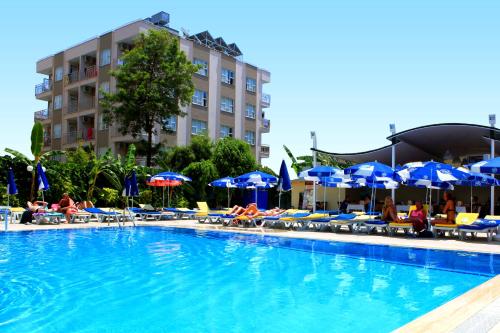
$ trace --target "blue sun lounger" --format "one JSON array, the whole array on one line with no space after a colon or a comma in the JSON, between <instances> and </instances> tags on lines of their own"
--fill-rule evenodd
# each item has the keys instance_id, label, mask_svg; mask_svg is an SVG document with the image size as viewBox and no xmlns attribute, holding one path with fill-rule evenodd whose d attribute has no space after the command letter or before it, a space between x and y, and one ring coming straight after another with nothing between
<instances>
[{"instance_id":1,"label":"blue sun lounger","mask_svg":"<svg viewBox=\"0 0 500 333\"><path fill-rule=\"evenodd\" d=\"M473 238L479 233L485 233L487 236L487 240L491 241L495 232L497 232L497 229L500 225L500 217L496 217L493 220L493 216L489 217L488 216L483 219L478 219L473 223L469 225L462 225L458 226L459 239L464 240L467 234L470 233Z\"/></svg>"},{"instance_id":2,"label":"blue sun lounger","mask_svg":"<svg viewBox=\"0 0 500 333\"><path fill-rule=\"evenodd\" d=\"M195 216L198 211L185 208L178 208L166 207L168 208L163 208L164 211L173 213L175 214L175 218L180 219L195 219Z\"/></svg>"},{"instance_id":3,"label":"blue sun lounger","mask_svg":"<svg viewBox=\"0 0 500 333\"><path fill-rule=\"evenodd\" d=\"M146 210L142 208L134 207L129 207L127 210L136 216L138 216L143 220L145 221L149 219L150 220L158 221L159 220L164 216L162 212L156 211Z\"/></svg>"},{"instance_id":4,"label":"blue sun lounger","mask_svg":"<svg viewBox=\"0 0 500 333\"><path fill-rule=\"evenodd\" d=\"M105 223L103 222L108 222L108 224L113 221L118 223L123 222L125 221L127 216L121 213L109 211L106 211L102 209L98 208L84 208L85 211L91 214L96 218L98 222Z\"/></svg>"}]
</instances>

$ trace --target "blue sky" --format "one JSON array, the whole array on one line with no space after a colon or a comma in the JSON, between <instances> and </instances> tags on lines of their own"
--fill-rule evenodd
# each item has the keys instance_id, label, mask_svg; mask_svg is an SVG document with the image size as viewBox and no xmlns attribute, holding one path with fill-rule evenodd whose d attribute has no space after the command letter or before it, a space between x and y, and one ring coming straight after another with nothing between
<instances>
[{"instance_id":1,"label":"blue sky","mask_svg":"<svg viewBox=\"0 0 500 333\"><path fill-rule=\"evenodd\" d=\"M240 1L160 1L156 0L128 1L29 1L2 1L0 5L0 24L3 32L0 62L3 78L0 82L0 103L4 117L0 125L0 150L9 147L29 153L29 137L34 111L45 108L45 104L34 97L34 85L43 78L35 72L35 64L38 59L133 20L147 17L161 10L171 13L171 27L178 29L184 27L192 33L208 30L215 36L221 36L227 41L236 42L244 54L244 60L270 70L272 74L272 83L264 87L272 96L272 106L266 113L272 124L271 134L264 135L264 143L271 144L271 157L263 163L277 170L285 155L281 145L286 144L297 154L307 154L311 145L309 130L317 131L319 148L329 151L344 152L360 151L385 145L390 123L396 123L398 131L421 125L440 122L464 122L488 124L488 115L500 109L500 19L500 0L378 0Z\"/></svg>"}]
</instances>

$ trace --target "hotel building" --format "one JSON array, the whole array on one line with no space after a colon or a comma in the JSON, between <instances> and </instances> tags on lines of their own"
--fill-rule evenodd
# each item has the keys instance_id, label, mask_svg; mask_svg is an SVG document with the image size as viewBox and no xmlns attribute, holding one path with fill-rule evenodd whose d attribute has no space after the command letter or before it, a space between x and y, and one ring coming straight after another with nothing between
<instances>
[{"instance_id":1,"label":"hotel building","mask_svg":"<svg viewBox=\"0 0 500 333\"><path fill-rule=\"evenodd\" d=\"M191 104L183 109L187 116L165 119L169 133L160 130L159 125L153 140L154 144L161 143L167 146L183 146L189 144L192 136L207 133L213 140L229 136L244 140L250 144L258 163L263 158L269 157L269 146L262 143L262 134L270 132L270 122L265 116L264 110L270 106L270 95L263 93L263 85L270 82L270 72L242 61L242 54L236 44L227 44L221 37L213 38L208 31L192 35L185 31L181 33L169 27L169 15L163 11L148 18L135 21L40 60L36 64L36 72L48 76L34 88L36 98L47 102L47 109L35 112L34 119L44 125L44 150L67 150L91 143L100 155L109 148L116 154L125 154L128 144L141 139L121 134L115 125L107 126L102 120L102 109L99 104L99 89L114 92L116 84L115 79L109 75L109 71L121 66L121 55L133 47L134 39L141 33L151 29L165 29L178 38L181 49L193 63L201 65L201 69L192 77L195 89Z\"/></svg>"}]
</instances>

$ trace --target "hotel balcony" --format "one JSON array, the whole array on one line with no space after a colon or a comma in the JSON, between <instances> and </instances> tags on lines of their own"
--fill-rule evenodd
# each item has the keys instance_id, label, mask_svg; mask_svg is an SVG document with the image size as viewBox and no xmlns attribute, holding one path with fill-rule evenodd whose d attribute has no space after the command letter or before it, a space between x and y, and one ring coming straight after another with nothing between
<instances>
[{"instance_id":1,"label":"hotel balcony","mask_svg":"<svg viewBox=\"0 0 500 333\"><path fill-rule=\"evenodd\" d=\"M271 81L271 73L269 71L262 69L261 70L261 77L262 83L270 83Z\"/></svg>"},{"instance_id":2,"label":"hotel balcony","mask_svg":"<svg viewBox=\"0 0 500 333\"><path fill-rule=\"evenodd\" d=\"M147 140L148 138L147 133L143 132L143 133L134 138L131 134L127 134L123 135L119 130L119 126L117 125L113 125L110 130L111 136L113 138L118 138L120 139L114 141L133 142L135 142L141 140ZM153 134L152 139L152 143L157 145L160 141L160 137L157 133L157 135Z\"/></svg>"},{"instance_id":3,"label":"hotel balcony","mask_svg":"<svg viewBox=\"0 0 500 333\"><path fill-rule=\"evenodd\" d=\"M50 113L49 109L43 109L45 110L41 110L34 112L34 121L41 121L48 120L50 117Z\"/></svg>"},{"instance_id":4,"label":"hotel balcony","mask_svg":"<svg viewBox=\"0 0 500 333\"><path fill-rule=\"evenodd\" d=\"M261 132L264 133L269 133L270 131L270 129L271 123L269 119L262 119L261 128Z\"/></svg>"},{"instance_id":5,"label":"hotel balcony","mask_svg":"<svg viewBox=\"0 0 500 333\"><path fill-rule=\"evenodd\" d=\"M260 157L263 158L269 158L270 154L270 146L268 145L262 144L260 148Z\"/></svg>"},{"instance_id":6,"label":"hotel balcony","mask_svg":"<svg viewBox=\"0 0 500 333\"><path fill-rule=\"evenodd\" d=\"M70 73L65 75L64 79L64 83L65 85L69 85L80 81L91 79L97 77L98 73L98 69L97 66L93 65L91 66L85 67L82 71L76 70Z\"/></svg>"},{"instance_id":7,"label":"hotel balcony","mask_svg":"<svg viewBox=\"0 0 500 333\"><path fill-rule=\"evenodd\" d=\"M49 136L44 136L43 142L43 146L46 147L50 147L51 145L51 137Z\"/></svg>"},{"instance_id":8,"label":"hotel balcony","mask_svg":"<svg viewBox=\"0 0 500 333\"><path fill-rule=\"evenodd\" d=\"M49 79L44 79L42 83L36 85L35 88L35 97L43 100L50 100L51 95L50 93L52 89L52 81Z\"/></svg>"},{"instance_id":9,"label":"hotel balcony","mask_svg":"<svg viewBox=\"0 0 500 333\"><path fill-rule=\"evenodd\" d=\"M84 128L83 130L75 131L70 131L63 134L63 144L75 144L81 142L85 143L90 141L95 140L95 130L92 128Z\"/></svg>"},{"instance_id":10,"label":"hotel balcony","mask_svg":"<svg viewBox=\"0 0 500 333\"><path fill-rule=\"evenodd\" d=\"M267 94L262 94L261 101L261 107L264 108L268 108L270 107L271 99L271 95Z\"/></svg>"}]
</instances>

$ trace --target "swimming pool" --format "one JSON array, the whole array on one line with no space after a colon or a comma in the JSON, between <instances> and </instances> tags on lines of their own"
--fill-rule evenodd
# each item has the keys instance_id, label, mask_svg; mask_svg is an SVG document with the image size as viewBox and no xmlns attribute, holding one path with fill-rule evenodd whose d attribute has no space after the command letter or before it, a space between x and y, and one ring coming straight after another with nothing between
<instances>
[{"instance_id":1,"label":"swimming pool","mask_svg":"<svg viewBox=\"0 0 500 333\"><path fill-rule=\"evenodd\" d=\"M493 255L306 240L222 232L155 227L113 228L2 233L0 237L0 332L7 332L317 332L351 332L355 331L386 332L396 328L473 288L500 272L500 255Z\"/></svg>"}]
</instances>

